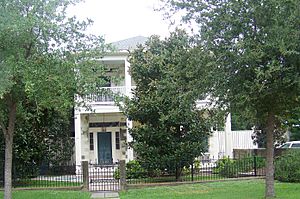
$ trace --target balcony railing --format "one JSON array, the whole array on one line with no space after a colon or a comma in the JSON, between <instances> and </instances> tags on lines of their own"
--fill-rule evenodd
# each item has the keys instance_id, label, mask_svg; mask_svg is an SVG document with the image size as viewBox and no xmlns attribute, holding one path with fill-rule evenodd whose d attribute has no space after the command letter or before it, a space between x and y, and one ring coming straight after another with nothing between
<instances>
[{"instance_id":1,"label":"balcony railing","mask_svg":"<svg viewBox=\"0 0 300 199\"><path fill-rule=\"evenodd\" d=\"M89 103L97 103L110 102L114 102L115 97L118 96L124 96L126 93L126 87L125 86L121 86L117 87L101 87L100 94L92 94L86 95L83 100Z\"/></svg>"}]
</instances>

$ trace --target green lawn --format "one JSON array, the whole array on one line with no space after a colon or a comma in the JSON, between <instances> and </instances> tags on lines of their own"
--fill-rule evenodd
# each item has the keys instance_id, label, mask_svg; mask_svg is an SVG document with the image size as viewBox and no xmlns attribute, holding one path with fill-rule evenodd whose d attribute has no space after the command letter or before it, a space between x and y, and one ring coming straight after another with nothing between
<instances>
[{"instance_id":1,"label":"green lawn","mask_svg":"<svg viewBox=\"0 0 300 199\"><path fill-rule=\"evenodd\" d=\"M13 199L90 199L90 193L86 192L76 191L66 191L46 190L38 190L40 191L32 190L27 190L25 191L14 191L13 194ZM0 199L3 199L3 192L0 192Z\"/></svg>"},{"instance_id":2,"label":"green lawn","mask_svg":"<svg viewBox=\"0 0 300 199\"><path fill-rule=\"evenodd\" d=\"M264 180L248 180L246 181L234 181L194 184L174 186L162 186L149 188L135 189L130 189L126 192L121 192L120 195L121 199L187 199L250 199L263 199L264 193ZM276 195L276 199L293 199L300 198L300 184L294 183L281 183L277 182L275 186Z\"/></svg>"},{"instance_id":3,"label":"green lawn","mask_svg":"<svg viewBox=\"0 0 300 199\"><path fill-rule=\"evenodd\" d=\"M264 199L264 180L248 180L246 181L234 181L220 182L196 184L181 185L175 186L162 186L138 189L130 189L126 192L121 192L120 195L121 199L200 199L198 198L205 199ZM38 190L27 190L25 191L13 191L13 199L90 199L90 193L86 192L76 191ZM275 188L277 197L275 199L295 199L300 198L300 183L281 183L277 182ZM0 192L0 199L3 199L3 192Z\"/></svg>"},{"instance_id":4,"label":"green lawn","mask_svg":"<svg viewBox=\"0 0 300 199\"><path fill-rule=\"evenodd\" d=\"M159 177L148 178L132 179L128 179L127 182L129 184L135 184L152 183L169 182L176 182L176 180L175 176L163 176ZM214 180L223 179L225 178L217 174L201 175L194 174L194 181L207 181ZM181 178L183 182L184 181L191 182L192 180L191 174L186 176L182 176Z\"/></svg>"},{"instance_id":5,"label":"green lawn","mask_svg":"<svg viewBox=\"0 0 300 199\"><path fill-rule=\"evenodd\" d=\"M14 186L15 187L22 187L20 188L29 187L69 187L80 186L83 184L79 182L72 182L62 181L58 181L40 180L20 180L22 181L18 181Z\"/></svg>"}]
</instances>

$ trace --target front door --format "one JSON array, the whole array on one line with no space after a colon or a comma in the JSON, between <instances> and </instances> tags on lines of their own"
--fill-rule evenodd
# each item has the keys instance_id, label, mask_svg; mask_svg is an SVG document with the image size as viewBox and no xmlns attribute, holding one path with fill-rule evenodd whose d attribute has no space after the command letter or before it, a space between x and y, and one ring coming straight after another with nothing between
<instances>
[{"instance_id":1,"label":"front door","mask_svg":"<svg viewBox=\"0 0 300 199\"><path fill-rule=\"evenodd\" d=\"M112 149L111 136L111 132L98 132L97 136L98 146L98 164L112 164Z\"/></svg>"}]
</instances>

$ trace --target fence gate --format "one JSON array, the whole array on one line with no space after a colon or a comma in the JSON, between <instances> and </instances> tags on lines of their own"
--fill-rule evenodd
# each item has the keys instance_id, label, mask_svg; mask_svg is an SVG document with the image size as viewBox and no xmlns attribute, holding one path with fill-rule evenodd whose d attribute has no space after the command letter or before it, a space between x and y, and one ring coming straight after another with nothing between
<instances>
[{"instance_id":1,"label":"fence gate","mask_svg":"<svg viewBox=\"0 0 300 199\"><path fill-rule=\"evenodd\" d=\"M92 191L119 191L120 189L120 175L119 164L102 165L98 164L93 164L89 165L89 190Z\"/></svg>"}]
</instances>

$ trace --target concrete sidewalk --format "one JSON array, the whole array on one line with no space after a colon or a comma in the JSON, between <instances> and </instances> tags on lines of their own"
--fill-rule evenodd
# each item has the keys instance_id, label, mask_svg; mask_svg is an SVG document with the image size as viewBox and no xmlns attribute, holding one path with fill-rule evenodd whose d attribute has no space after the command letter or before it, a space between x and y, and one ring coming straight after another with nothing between
<instances>
[{"instance_id":1,"label":"concrete sidewalk","mask_svg":"<svg viewBox=\"0 0 300 199\"><path fill-rule=\"evenodd\" d=\"M94 199L100 199L104 198L113 199L119 199L119 195L118 192L91 192L91 198Z\"/></svg>"}]
</instances>

